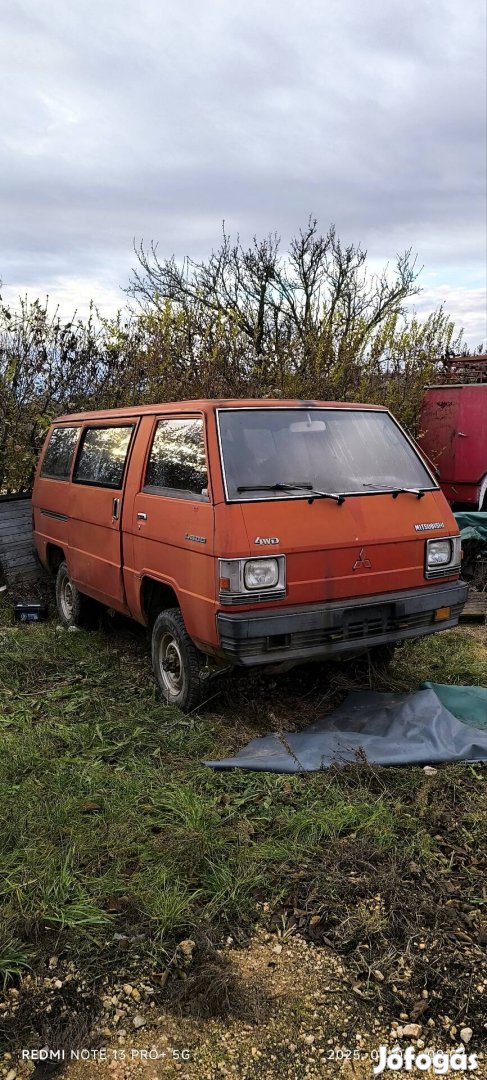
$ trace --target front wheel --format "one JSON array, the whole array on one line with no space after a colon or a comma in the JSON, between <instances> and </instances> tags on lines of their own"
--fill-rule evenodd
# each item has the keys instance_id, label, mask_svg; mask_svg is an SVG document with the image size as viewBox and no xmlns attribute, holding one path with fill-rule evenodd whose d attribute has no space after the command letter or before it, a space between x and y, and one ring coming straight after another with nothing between
<instances>
[{"instance_id":1,"label":"front wheel","mask_svg":"<svg viewBox=\"0 0 487 1080\"><path fill-rule=\"evenodd\" d=\"M193 711L201 701L200 656L185 628L181 612L176 608L165 610L158 615L152 628L152 664L156 679L166 703L173 705L186 712Z\"/></svg>"}]
</instances>

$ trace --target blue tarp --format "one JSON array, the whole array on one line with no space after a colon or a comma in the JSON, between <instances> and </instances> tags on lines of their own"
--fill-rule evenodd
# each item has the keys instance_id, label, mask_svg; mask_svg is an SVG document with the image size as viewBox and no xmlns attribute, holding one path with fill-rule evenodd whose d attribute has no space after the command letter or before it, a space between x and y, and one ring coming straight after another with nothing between
<instances>
[{"instance_id":1,"label":"blue tarp","mask_svg":"<svg viewBox=\"0 0 487 1080\"><path fill-rule=\"evenodd\" d=\"M380 693L371 691L351 693L338 708L303 731L268 735L254 739L231 758L209 761L204 764L217 769L237 768L284 773L316 771L331 765L354 762L364 756L369 762L381 765L420 765L464 761L487 761L487 688L426 683L418 691L407 694Z\"/></svg>"}]
</instances>

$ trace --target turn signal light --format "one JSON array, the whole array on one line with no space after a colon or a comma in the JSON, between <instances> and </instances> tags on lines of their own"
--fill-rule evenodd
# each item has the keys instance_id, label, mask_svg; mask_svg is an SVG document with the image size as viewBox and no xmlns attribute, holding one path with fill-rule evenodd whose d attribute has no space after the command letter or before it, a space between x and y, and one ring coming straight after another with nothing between
<instances>
[{"instance_id":1,"label":"turn signal light","mask_svg":"<svg viewBox=\"0 0 487 1080\"><path fill-rule=\"evenodd\" d=\"M442 607L435 610L434 617L435 621L441 621L447 619L451 617L451 607Z\"/></svg>"}]
</instances>

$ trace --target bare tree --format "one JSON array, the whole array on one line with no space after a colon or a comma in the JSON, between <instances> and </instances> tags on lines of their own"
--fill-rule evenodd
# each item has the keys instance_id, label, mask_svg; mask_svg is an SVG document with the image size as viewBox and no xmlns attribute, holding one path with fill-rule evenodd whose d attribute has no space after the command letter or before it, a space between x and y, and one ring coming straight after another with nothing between
<instances>
[{"instance_id":1,"label":"bare tree","mask_svg":"<svg viewBox=\"0 0 487 1080\"><path fill-rule=\"evenodd\" d=\"M135 248L137 260L127 292L146 310L157 308L169 301L192 313L201 322L203 316L222 317L234 325L250 342L259 368L259 359L274 354L292 340L300 344L299 362L304 369L318 342L329 358L342 358L351 353L361 355L374 333L387 317L402 312L405 301L418 293L418 271L410 250L399 256L392 271L387 267L378 275L367 274L366 252L356 245L343 246L332 225L325 236L319 232L317 219L310 217L306 228L290 241L288 254L280 254L280 239L275 233L261 240L254 238L249 248L243 248L238 237L233 244L223 227L222 244L206 261L197 262L187 257L179 264L174 257L161 259L155 242L146 248L142 242Z\"/></svg>"}]
</instances>

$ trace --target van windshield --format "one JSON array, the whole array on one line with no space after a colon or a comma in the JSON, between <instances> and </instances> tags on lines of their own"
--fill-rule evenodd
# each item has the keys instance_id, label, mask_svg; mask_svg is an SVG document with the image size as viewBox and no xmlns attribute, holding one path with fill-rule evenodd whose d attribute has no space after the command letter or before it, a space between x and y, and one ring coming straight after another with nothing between
<instances>
[{"instance_id":1,"label":"van windshield","mask_svg":"<svg viewBox=\"0 0 487 1080\"><path fill-rule=\"evenodd\" d=\"M218 419L226 494L230 501L248 501L309 497L309 488L342 496L414 489L432 490L437 487L421 460L398 426L387 412L351 409L264 408L218 409Z\"/></svg>"}]
</instances>

